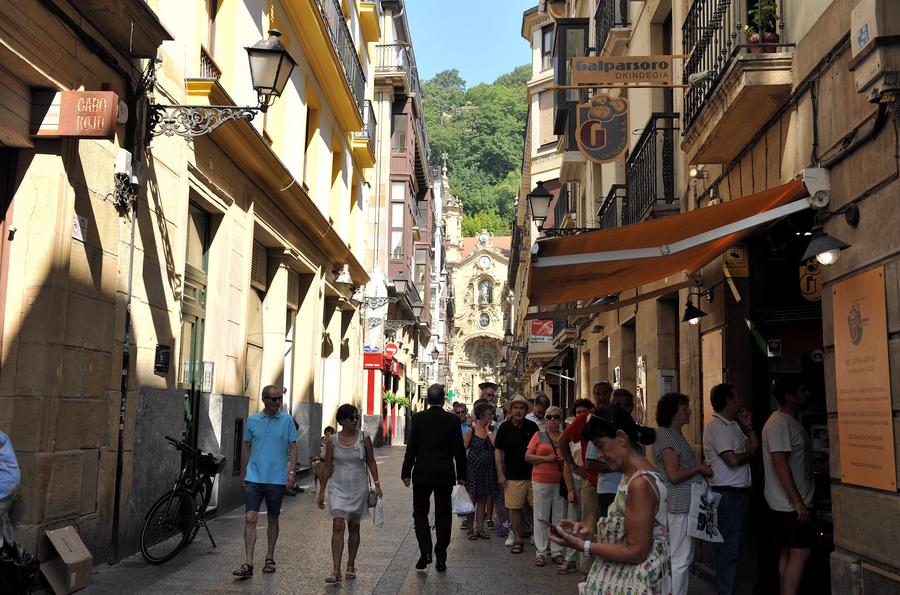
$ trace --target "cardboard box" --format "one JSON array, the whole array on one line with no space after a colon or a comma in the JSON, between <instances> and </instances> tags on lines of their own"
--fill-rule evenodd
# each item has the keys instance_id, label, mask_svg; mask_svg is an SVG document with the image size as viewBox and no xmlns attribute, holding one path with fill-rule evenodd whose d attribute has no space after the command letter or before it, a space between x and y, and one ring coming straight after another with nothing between
<instances>
[{"instance_id":1,"label":"cardboard box","mask_svg":"<svg viewBox=\"0 0 900 595\"><path fill-rule=\"evenodd\" d=\"M92 578L93 557L84 544L74 526L68 526L46 531L46 535L55 549L59 553L59 557L41 564L41 570L56 595L63 595L80 590L90 585Z\"/></svg>"}]
</instances>

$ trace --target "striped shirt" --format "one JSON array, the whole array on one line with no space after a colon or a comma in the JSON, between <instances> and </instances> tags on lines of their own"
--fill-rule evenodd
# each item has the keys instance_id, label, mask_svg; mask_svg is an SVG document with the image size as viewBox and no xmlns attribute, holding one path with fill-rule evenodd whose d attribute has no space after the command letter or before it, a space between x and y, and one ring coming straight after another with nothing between
<instances>
[{"instance_id":1,"label":"striped shirt","mask_svg":"<svg viewBox=\"0 0 900 595\"><path fill-rule=\"evenodd\" d=\"M697 458L695 453L681 432L660 426L657 430L657 436L652 448L655 465L658 473L668 489L668 512L674 514L685 514L690 511L691 483L698 482L703 482L703 476L699 473L680 483L674 484L669 481L663 461L662 454L665 449L671 449L678 457L678 469L687 469L697 465Z\"/></svg>"}]
</instances>

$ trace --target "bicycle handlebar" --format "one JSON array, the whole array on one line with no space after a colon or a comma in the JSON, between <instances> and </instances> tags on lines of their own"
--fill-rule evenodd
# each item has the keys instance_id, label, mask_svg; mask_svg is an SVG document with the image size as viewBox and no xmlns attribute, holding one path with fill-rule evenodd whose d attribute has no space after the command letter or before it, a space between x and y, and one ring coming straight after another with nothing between
<instances>
[{"instance_id":1,"label":"bicycle handlebar","mask_svg":"<svg viewBox=\"0 0 900 595\"><path fill-rule=\"evenodd\" d=\"M176 449L180 450L184 449L191 453L195 453L200 454L199 450L192 447L186 443L180 440L177 440L169 436L164 436L164 438L171 443Z\"/></svg>"}]
</instances>

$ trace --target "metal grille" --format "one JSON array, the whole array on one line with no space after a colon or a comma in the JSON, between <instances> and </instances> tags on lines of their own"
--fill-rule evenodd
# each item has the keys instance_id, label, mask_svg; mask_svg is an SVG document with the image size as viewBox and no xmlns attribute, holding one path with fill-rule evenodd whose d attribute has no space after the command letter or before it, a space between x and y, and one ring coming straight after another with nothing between
<instances>
[{"instance_id":1,"label":"metal grille","mask_svg":"<svg viewBox=\"0 0 900 595\"><path fill-rule=\"evenodd\" d=\"M595 16L595 24L596 38L595 42L596 54L599 55L609 35L610 31L614 28L626 28L630 26L628 15L628 0L600 0L597 5Z\"/></svg>"},{"instance_id":2,"label":"metal grille","mask_svg":"<svg viewBox=\"0 0 900 595\"><path fill-rule=\"evenodd\" d=\"M287 296L287 307L294 310L299 310L299 275L296 271L290 270L288 271Z\"/></svg>"},{"instance_id":3,"label":"metal grille","mask_svg":"<svg viewBox=\"0 0 900 595\"><path fill-rule=\"evenodd\" d=\"M611 187L609 192L605 198L597 214L597 218L601 229L611 229L622 225L621 215L627 205L626 185L622 184L616 184Z\"/></svg>"},{"instance_id":4,"label":"metal grille","mask_svg":"<svg viewBox=\"0 0 900 595\"><path fill-rule=\"evenodd\" d=\"M218 80L221 76L222 73L220 68L216 64L212 57L205 48L201 47L200 60L200 78Z\"/></svg>"},{"instance_id":5,"label":"metal grille","mask_svg":"<svg viewBox=\"0 0 900 595\"><path fill-rule=\"evenodd\" d=\"M345 78L356 100L357 106L362 115L365 89L365 76L355 46L340 5L337 0L316 0L319 7L321 16L329 33L329 37L341 63Z\"/></svg>"},{"instance_id":6,"label":"metal grille","mask_svg":"<svg viewBox=\"0 0 900 595\"><path fill-rule=\"evenodd\" d=\"M266 250L264 246L258 242L254 241L251 262L251 285L263 291L265 290L266 282Z\"/></svg>"},{"instance_id":7,"label":"metal grille","mask_svg":"<svg viewBox=\"0 0 900 595\"><path fill-rule=\"evenodd\" d=\"M368 142L373 151L375 147L376 131L376 120L374 110L370 101L366 100L364 103L363 116L363 126L362 131L354 133L354 138L358 138L367 139Z\"/></svg>"},{"instance_id":8,"label":"metal grille","mask_svg":"<svg viewBox=\"0 0 900 595\"><path fill-rule=\"evenodd\" d=\"M631 224L641 221L652 207L677 201L674 182L674 135L678 129L675 124L679 117L678 113L653 113L626 164L627 194L627 205L622 214L622 225Z\"/></svg>"}]
</instances>

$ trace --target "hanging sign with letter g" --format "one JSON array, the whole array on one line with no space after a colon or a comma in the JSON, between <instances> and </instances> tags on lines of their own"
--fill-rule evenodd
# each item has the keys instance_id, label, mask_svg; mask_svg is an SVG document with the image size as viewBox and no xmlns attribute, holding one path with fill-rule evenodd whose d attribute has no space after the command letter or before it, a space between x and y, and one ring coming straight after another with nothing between
<instances>
[{"instance_id":1,"label":"hanging sign with letter g","mask_svg":"<svg viewBox=\"0 0 900 595\"><path fill-rule=\"evenodd\" d=\"M589 160L596 163L607 163L618 160L624 155L628 142L628 101L622 97L611 97L607 94L599 93L591 97L587 102L577 105L577 121L576 140L581 153Z\"/></svg>"}]
</instances>

